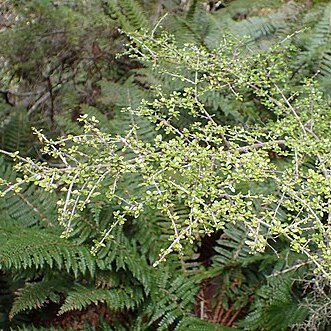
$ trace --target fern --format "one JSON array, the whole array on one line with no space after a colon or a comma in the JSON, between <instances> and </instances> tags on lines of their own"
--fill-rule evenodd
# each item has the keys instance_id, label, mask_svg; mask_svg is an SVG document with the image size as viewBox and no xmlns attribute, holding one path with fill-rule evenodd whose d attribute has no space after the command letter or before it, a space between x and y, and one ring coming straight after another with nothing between
<instances>
[{"instance_id":1,"label":"fern","mask_svg":"<svg viewBox=\"0 0 331 331\"><path fill-rule=\"evenodd\" d=\"M79 331L92 331L96 330L103 331L125 331L125 329L120 326L114 328L110 326L107 320L100 318L96 326L92 323L80 321L79 322L76 320L71 323L66 323L66 325L62 327L56 325L40 326L34 326L30 324L25 324L15 328L9 329L12 331L58 331L62 330L69 331L77 331L77 323L79 326Z\"/></svg>"},{"instance_id":2,"label":"fern","mask_svg":"<svg viewBox=\"0 0 331 331\"><path fill-rule=\"evenodd\" d=\"M36 225L37 224L45 226L55 226L57 217L56 208L56 199L55 195L31 185L21 185L21 190L18 192L8 192L5 197L2 198L0 202L0 211L2 215L2 219L0 222L10 221L17 225L26 226ZM15 183L17 175L13 169L9 162L7 162L2 158L0 158L0 176L8 183ZM3 192L9 188L5 184L1 188Z\"/></svg>"},{"instance_id":3,"label":"fern","mask_svg":"<svg viewBox=\"0 0 331 331\"><path fill-rule=\"evenodd\" d=\"M287 275L275 277L271 279L267 285L261 287L256 294L257 295L253 310L248 315L241 324L246 330L261 330L262 327L265 330L273 330L277 331L283 330L287 330L289 326L303 321L306 317L308 312L299 305L293 297L291 291L293 281L292 279L293 275L287 273Z\"/></svg>"},{"instance_id":4,"label":"fern","mask_svg":"<svg viewBox=\"0 0 331 331\"><path fill-rule=\"evenodd\" d=\"M56 219L56 201L54 195L49 194L40 189L37 189L31 185L22 185L21 191L16 193L9 192L5 198L1 199L0 206L0 210L3 216L1 221L12 220L19 225L23 225L30 226L38 223L42 223L46 226L53 226ZM36 139L32 136L31 124L25 109L18 107L11 107L10 112L4 112L0 130L1 144L1 148L8 152L12 152L19 151L22 156L35 156ZM7 157L0 159L0 176L8 183L14 183L17 176ZM4 185L0 188L5 191L9 188Z\"/></svg>"},{"instance_id":5,"label":"fern","mask_svg":"<svg viewBox=\"0 0 331 331\"><path fill-rule=\"evenodd\" d=\"M239 330L231 327L221 326L217 324L202 320L196 317L188 317L186 318L185 318L179 323L175 329L175 331L184 331L188 330L197 331L234 331Z\"/></svg>"},{"instance_id":6,"label":"fern","mask_svg":"<svg viewBox=\"0 0 331 331\"><path fill-rule=\"evenodd\" d=\"M142 8L137 1L131 0L123 0L119 1L115 0L109 0L105 5L105 9L108 14L114 19L116 19L122 29L128 32L137 30L141 29L145 29L149 26L149 22L146 18Z\"/></svg>"},{"instance_id":7,"label":"fern","mask_svg":"<svg viewBox=\"0 0 331 331\"><path fill-rule=\"evenodd\" d=\"M30 324L28 325L23 325L16 328L10 328L11 331L56 331L63 330L62 328L54 327L55 326L46 327L42 327L34 326Z\"/></svg>"},{"instance_id":8,"label":"fern","mask_svg":"<svg viewBox=\"0 0 331 331\"><path fill-rule=\"evenodd\" d=\"M60 293L66 289L65 282L64 278L59 276L51 280L45 280L35 283L27 283L24 288L19 289L16 294L16 296L9 315L10 318L13 318L13 316L25 310L38 309L42 307L49 300L56 303L60 302Z\"/></svg>"},{"instance_id":9,"label":"fern","mask_svg":"<svg viewBox=\"0 0 331 331\"><path fill-rule=\"evenodd\" d=\"M35 152L36 142L32 134L31 126L30 122L28 118L27 112L24 108L18 107L11 107L8 112L5 112L2 119L0 129L1 149L11 152L19 151L22 156L34 156Z\"/></svg>"},{"instance_id":10,"label":"fern","mask_svg":"<svg viewBox=\"0 0 331 331\"><path fill-rule=\"evenodd\" d=\"M47 265L51 268L64 269L68 272L72 272L77 277L79 273L84 274L94 274L95 266L95 262L92 257L88 248L60 239L58 232L50 232L45 229L41 230L37 228L12 227L1 228L1 242L5 243L0 247L0 265L1 269L9 269L14 268L19 270L23 269L32 268L40 269Z\"/></svg>"},{"instance_id":11,"label":"fern","mask_svg":"<svg viewBox=\"0 0 331 331\"><path fill-rule=\"evenodd\" d=\"M230 321L233 323L240 312L244 309L254 309L251 307L260 307L260 310L254 310L251 314L252 324L245 324L246 320L240 321L238 325L246 328L247 325L247 330L252 330L264 328L265 324L261 321L264 319L260 313L265 312L268 308L259 306L261 302L255 297L261 288L268 288L268 284L270 275L282 275L282 271L290 266L300 265L304 265L303 258L300 254L291 253L288 248L284 248L284 244L281 245L280 256L275 255L271 249L262 254L256 254L252 255L245 243L247 239L247 235L245 227L240 224L228 224L214 248L215 254L212 259L212 264L209 270L209 274L212 278L208 281L208 285L206 291L208 294L208 286L214 291L213 296L214 301L210 300L205 292L202 289L200 295L202 301L207 301L207 306L211 311L208 316L213 320L218 320L220 306L222 311L228 312L229 318L222 317L221 319L225 326ZM273 323L272 318L273 314L285 314L281 312L276 313L276 310L286 306L292 313L284 318L283 324L289 326L294 324L302 318L298 314L299 300L297 303L289 299L292 298L291 287L293 274L285 273L287 281L287 286L270 289L280 301L278 308L276 298L270 310L270 314L267 312L264 318L270 318L270 325ZM253 320L261 322L258 326L253 326ZM276 330L276 321L274 325L270 330ZM273 276L274 282L275 287L277 277ZM295 276L300 277L301 272L297 272ZM265 294L265 300L269 296ZM281 279L278 283L282 283Z\"/></svg>"},{"instance_id":12,"label":"fern","mask_svg":"<svg viewBox=\"0 0 331 331\"><path fill-rule=\"evenodd\" d=\"M276 41L278 35L285 37L289 31L288 26L291 21L300 15L304 8L302 5L292 2L284 4L280 1L264 0L251 2L238 0L223 4L225 7L213 12L208 12L205 4L200 1L192 1L185 13L175 12L165 20L164 25L168 30L176 36L176 40L181 44L190 42L205 46L210 49L218 47L226 34L232 34L239 38L248 37L248 44L250 48L261 49L266 49Z\"/></svg>"},{"instance_id":13,"label":"fern","mask_svg":"<svg viewBox=\"0 0 331 331\"><path fill-rule=\"evenodd\" d=\"M68 294L63 305L61 307L59 313L62 314L68 311L77 309L80 310L93 303L103 302L107 304L112 310L117 311L115 310L131 309L135 307L142 299L142 291L139 291L136 287L135 291L128 292L124 290L120 289L97 289L93 287L91 288L85 287L81 285L76 285Z\"/></svg>"},{"instance_id":14,"label":"fern","mask_svg":"<svg viewBox=\"0 0 331 331\"><path fill-rule=\"evenodd\" d=\"M294 64L296 72L301 74L299 76L314 74L318 73L322 85L329 96L328 87L330 85L331 69L331 50L330 46L331 40L331 4L325 4L318 6L305 16L302 18L302 25L310 27L310 30L298 36L296 44L301 49Z\"/></svg>"},{"instance_id":15,"label":"fern","mask_svg":"<svg viewBox=\"0 0 331 331\"><path fill-rule=\"evenodd\" d=\"M175 14L169 17L165 22L166 28L171 34L175 35L176 39L179 44L190 43L194 43L206 46L205 41L205 37L208 33L210 28L210 23L212 22L209 18L210 14L206 11L203 5L200 1L192 1L192 2L185 16L181 15Z\"/></svg>"},{"instance_id":16,"label":"fern","mask_svg":"<svg viewBox=\"0 0 331 331\"><path fill-rule=\"evenodd\" d=\"M237 225L229 224L224 231L221 238L218 242L218 245L214 248L216 253L213 259L214 263L223 267L230 267L231 265L235 266L238 264L244 264L247 258L250 260L250 252L249 248L245 244L245 240L247 239L246 230L243 225Z\"/></svg>"},{"instance_id":17,"label":"fern","mask_svg":"<svg viewBox=\"0 0 331 331\"><path fill-rule=\"evenodd\" d=\"M289 33L288 27L296 17L299 17L304 7L301 5L294 2L288 2L278 8L274 8L271 6L265 10L257 8L256 10L252 9L248 14L247 18L238 21L229 27L230 32L233 33L241 38L248 37L248 46L251 48L266 50L280 38L285 38Z\"/></svg>"},{"instance_id":18,"label":"fern","mask_svg":"<svg viewBox=\"0 0 331 331\"><path fill-rule=\"evenodd\" d=\"M190 309L195 300L195 296L198 290L197 283L197 279L194 277L188 277L183 274L172 275L170 270L166 268L162 268L155 276L154 281L154 286L149 299L146 303L141 316L146 319L148 315L148 325L157 324L157 330L168 330L170 326L176 325L187 315L191 315Z\"/></svg>"},{"instance_id":19,"label":"fern","mask_svg":"<svg viewBox=\"0 0 331 331\"><path fill-rule=\"evenodd\" d=\"M155 136L155 127L147 120L134 114L133 111L127 111L127 108L136 109L140 104L142 99L149 97L149 93L140 88L133 74L123 82L121 84L104 80L98 81L103 95L98 99L99 106L105 108L105 113L101 113L99 109L85 104L80 105L80 115L87 114L90 116L94 116L100 123L100 129L104 132L115 134L119 134L127 133L130 129L131 125L135 125L137 128L137 135L147 141L148 141ZM74 134L79 134L83 129L77 124L79 123L71 121L70 114L64 116L62 115L56 118L57 124L66 132L70 132Z\"/></svg>"}]
</instances>

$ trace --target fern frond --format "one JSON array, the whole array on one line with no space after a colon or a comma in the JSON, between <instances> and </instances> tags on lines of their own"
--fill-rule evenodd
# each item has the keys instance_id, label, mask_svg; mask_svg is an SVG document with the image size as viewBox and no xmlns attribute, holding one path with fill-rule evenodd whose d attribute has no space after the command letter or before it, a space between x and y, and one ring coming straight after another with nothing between
<instances>
[{"instance_id":1,"label":"fern frond","mask_svg":"<svg viewBox=\"0 0 331 331\"><path fill-rule=\"evenodd\" d=\"M201 45L206 46L205 42L205 38L209 33L209 31L213 22L210 18L211 14L206 11L203 5L200 1L193 1L188 12L184 18L182 15L174 15L168 19L169 22L165 22L168 31L175 36L178 43L180 44L189 43L193 43Z\"/></svg>"},{"instance_id":2,"label":"fern frond","mask_svg":"<svg viewBox=\"0 0 331 331\"><path fill-rule=\"evenodd\" d=\"M137 1L131 0L120 0L122 1L114 0L110 0L107 2L108 10L110 15L117 20L121 27L124 31L129 32L142 29L148 29L149 25L149 22L145 16L142 8Z\"/></svg>"},{"instance_id":3,"label":"fern frond","mask_svg":"<svg viewBox=\"0 0 331 331\"><path fill-rule=\"evenodd\" d=\"M20 289L16 292L16 296L9 315L11 319L17 314L23 311L28 310L41 308L49 300L53 302L58 303L60 299L60 293L66 289L65 282L63 278L58 276L58 277L51 280L43 280L39 282L35 283L29 283L25 285L25 287Z\"/></svg>"},{"instance_id":4,"label":"fern frond","mask_svg":"<svg viewBox=\"0 0 331 331\"><path fill-rule=\"evenodd\" d=\"M267 285L261 287L256 293L254 308L240 324L247 330L259 330L262 328L269 331L278 331L285 330L294 324L302 322L306 317L308 312L299 305L292 295L293 276L292 273L271 278Z\"/></svg>"},{"instance_id":5,"label":"fern frond","mask_svg":"<svg viewBox=\"0 0 331 331\"><path fill-rule=\"evenodd\" d=\"M214 323L196 318L198 317L186 317L182 319L174 330L177 331L185 331L189 330L196 331L233 331L240 330L232 327L219 326L221 325Z\"/></svg>"},{"instance_id":6,"label":"fern frond","mask_svg":"<svg viewBox=\"0 0 331 331\"><path fill-rule=\"evenodd\" d=\"M116 270L118 273L121 269L126 275L127 280L130 280L130 274L134 280L142 285L146 294L148 294L151 290L152 275L154 274L154 270L151 265L148 264L146 258L140 254L134 241L129 239L125 236L121 227L119 227L113 231L115 240L109 240L105 247L101 249L97 256L98 258L96 262L100 269L109 269Z\"/></svg>"},{"instance_id":7,"label":"fern frond","mask_svg":"<svg viewBox=\"0 0 331 331\"><path fill-rule=\"evenodd\" d=\"M62 314L68 311L75 310L81 310L89 305L93 303L96 304L99 302L106 303L110 309L114 310L114 311L127 309L131 309L135 307L142 301L143 297L143 292L137 288L133 291L129 292L124 289L97 289L93 287L89 288L81 285L77 285L70 291L69 291L64 303L60 309L59 314Z\"/></svg>"},{"instance_id":8,"label":"fern frond","mask_svg":"<svg viewBox=\"0 0 331 331\"><path fill-rule=\"evenodd\" d=\"M59 331L64 329L58 327L52 326L45 327L39 326L34 326L30 324L28 325L21 325L17 327L13 328L10 328L10 331Z\"/></svg>"},{"instance_id":9,"label":"fern frond","mask_svg":"<svg viewBox=\"0 0 331 331\"><path fill-rule=\"evenodd\" d=\"M325 92L329 94L327 86L330 84L331 76L331 46L330 48L331 40L331 4L321 4L308 13L303 19L302 22L303 26L309 26L311 29L298 36L297 45L302 48L302 51L298 53L296 60L294 63L295 69L298 72L302 75L309 75L318 73L322 84L326 87Z\"/></svg>"},{"instance_id":10,"label":"fern frond","mask_svg":"<svg viewBox=\"0 0 331 331\"><path fill-rule=\"evenodd\" d=\"M96 236L106 230L113 221L113 211L111 207L106 205L101 201L94 203L90 203L87 208L79 219L73 220L72 225L72 231L70 234L71 238L78 244L82 244L86 243L91 245Z\"/></svg>"},{"instance_id":11,"label":"fern frond","mask_svg":"<svg viewBox=\"0 0 331 331\"><path fill-rule=\"evenodd\" d=\"M35 154L35 150L36 140L32 134L31 125L27 113L26 109L18 107L11 107L10 112L8 112L6 117L2 119L0 130L0 139L1 149L11 152L19 151L21 156L30 156Z\"/></svg>"},{"instance_id":12,"label":"fern frond","mask_svg":"<svg viewBox=\"0 0 331 331\"><path fill-rule=\"evenodd\" d=\"M0 212L2 216L1 224L5 219L10 220L14 224L21 226L29 226L37 224L45 226L54 226L57 222L56 198L55 195L45 191L32 185L22 184L20 192L8 192L0 201ZM4 158L0 158L0 177L4 179L8 183L14 183L17 176L10 163L6 162ZM6 191L7 187L3 184L2 191Z\"/></svg>"},{"instance_id":13,"label":"fern frond","mask_svg":"<svg viewBox=\"0 0 331 331\"><path fill-rule=\"evenodd\" d=\"M127 108L137 109L140 104L142 99L148 98L148 93L138 86L137 82L134 81L134 76L130 76L129 78L119 84L111 81L102 80L99 83L103 95L99 98L99 102L107 109L106 114L101 113L97 108L86 105L80 105L80 113L95 117L99 122L98 127L104 132L115 134L124 134L130 130L133 124L137 129L137 135L145 141L150 141L155 135L155 128L150 121L143 117L135 115L135 114ZM80 134L82 129L77 122L72 122L69 115L63 116L63 115L56 118L58 124L67 132L74 134Z\"/></svg>"},{"instance_id":14,"label":"fern frond","mask_svg":"<svg viewBox=\"0 0 331 331\"><path fill-rule=\"evenodd\" d=\"M173 323L178 323L183 318L188 315L191 315L191 309L192 305L195 301L195 296L198 290L198 285L196 279L193 277L188 277L183 274L172 275L170 271L166 268L158 271L155 275L154 285L149 302L144 309L144 315L150 316L148 324L151 325L157 323L158 327L158 330L168 330Z\"/></svg>"},{"instance_id":15,"label":"fern frond","mask_svg":"<svg viewBox=\"0 0 331 331\"><path fill-rule=\"evenodd\" d=\"M303 6L294 2L289 2L282 5L277 8L267 7L265 11L261 7L261 12L258 8L255 10L251 9L246 19L240 20L229 26L229 32L241 38L248 37L248 44L250 48L266 50L280 38L284 38L287 36L286 32L290 23L296 19L301 13L303 9Z\"/></svg>"},{"instance_id":16,"label":"fern frond","mask_svg":"<svg viewBox=\"0 0 331 331\"><path fill-rule=\"evenodd\" d=\"M230 224L226 226L226 227L221 237L217 242L217 244L214 248L216 253L213 259L214 265L219 265L222 267L226 267L239 265L244 264L245 260L251 257L249 247L245 245L245 241L247 238L247 233L246 229L244 225L239 225Z\"/></svg>"},{"instance_id":17,"label":"fern frond","mask_svg":"<svg viewBox=\"0 0 331 331\"><path fill-rule=\"evenodd\" d=\"M84 274L88 273L93 275L95 271L95 259L91 256L89 248L68 241L60 238L59 233L53 233L45 229L41 230L38 228L6 227L1 229L0 240L3 244L0 247L0 267L3 269L9 269L13 268L17 270L31 268L40 269L47 265L51 268L55 268L59 270L65 269L68 273L72 272L77 277L79 273Z\"/></svg>"}]
</instances>

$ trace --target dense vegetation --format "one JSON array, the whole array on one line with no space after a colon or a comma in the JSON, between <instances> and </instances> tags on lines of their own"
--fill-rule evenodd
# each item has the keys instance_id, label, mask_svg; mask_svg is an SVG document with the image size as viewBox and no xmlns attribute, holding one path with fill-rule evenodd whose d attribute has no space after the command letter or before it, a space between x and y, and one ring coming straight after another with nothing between
<instances>
[{"instance_id":1,"label":"dense vegetation","mask_svg":"<svg viewBox=\"0 0 331 331\"><path fill-rule=\"evenodd\" d=\"M0 202L0 329L13 330L327 330L331 327L331 292L330 202L331 170L330 158L331 6L327 1L234 0L230 1L165 1L123 0L87 1L12 0L1 3L0 42L0 80L1 152L0 167L2 195Z\"/></svg>"}]
</instances>

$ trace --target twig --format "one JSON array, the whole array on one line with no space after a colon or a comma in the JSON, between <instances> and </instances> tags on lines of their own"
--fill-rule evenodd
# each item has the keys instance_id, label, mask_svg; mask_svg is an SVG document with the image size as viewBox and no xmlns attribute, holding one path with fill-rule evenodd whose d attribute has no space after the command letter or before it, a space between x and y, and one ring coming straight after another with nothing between
<instances>
[{"instance_id":1,"label":"twig","mask_svg":"<svg viewBox=\"0 0 331 331\"><path fill-rule=\"evenodd\" d=\"M241 311L241 309L238 309L235 313L231 318L227 324L225 325L227 326L231 326L238 316Z\"/></svg>"},{"instance_id":2,"label":"twig","mask_svg":"<svg viewBox=\"0 0 331 331\"><path fill-rule=\"evenodd\" d=\"M275 144L281 146L287 145L285 140L275 140L271 142L261 142L246 146L240 147L232 151L236 151L240 153L246 153L250 151L255 150L262 148L267 145L271 144Z\"/></svg>"},{"instance_id":3,"label":"twig","mask_svg":"<svg viewBox=\"0 0 331 331\"><path fill-rule=\"evenodd\" d=\"M34 105L30 107L30 109L28 111L28 116L29 116L43 103L52 95L50 94L52 93L48 92L46 93L34 103Z\"/></svg>"},{"instance_id":4,"label":"twig","mask_svg":"<svg viewBox=\"0 0 331 331\"><path fill-rule=\"evenodd\" d=\"M231 307L227 312L224 317L221 321L221 323L220 321L221 325L227 325L227 321L229 317L233 311L234 309L234 305L231 306Z\"/></svg>"},{"instance_id":5,"label":"twig","mask_svg":"<svg viewBox=\"0 0 331 331\"><path fill-rule=\"evenodd\" d=\"M273 277L290 272L296 270L301 267L312 263L312 261L304 261L286 269L272 273L271 275L267 276L268 278Z\"/></svg>"}]
</instances>

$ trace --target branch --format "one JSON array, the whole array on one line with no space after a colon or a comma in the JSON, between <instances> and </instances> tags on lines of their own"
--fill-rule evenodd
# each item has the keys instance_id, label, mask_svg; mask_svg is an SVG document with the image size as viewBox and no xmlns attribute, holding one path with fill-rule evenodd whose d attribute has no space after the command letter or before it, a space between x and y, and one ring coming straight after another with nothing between
<instances>
[{"instance_id":1,"label":"branch","mask_svg":"<svg viewBox=\"0 0 331 331\"><path fill-rule=\"evenodd\" d=\"M277 145L280 146L284 146L286 145L286 141L284 140L275 140L271 142L261 142L246 146L240 147L232 151L236 151L240 153L246 153L250 151L259 149L264 147L272 143Z\"/></svg>"}]
</instances>

